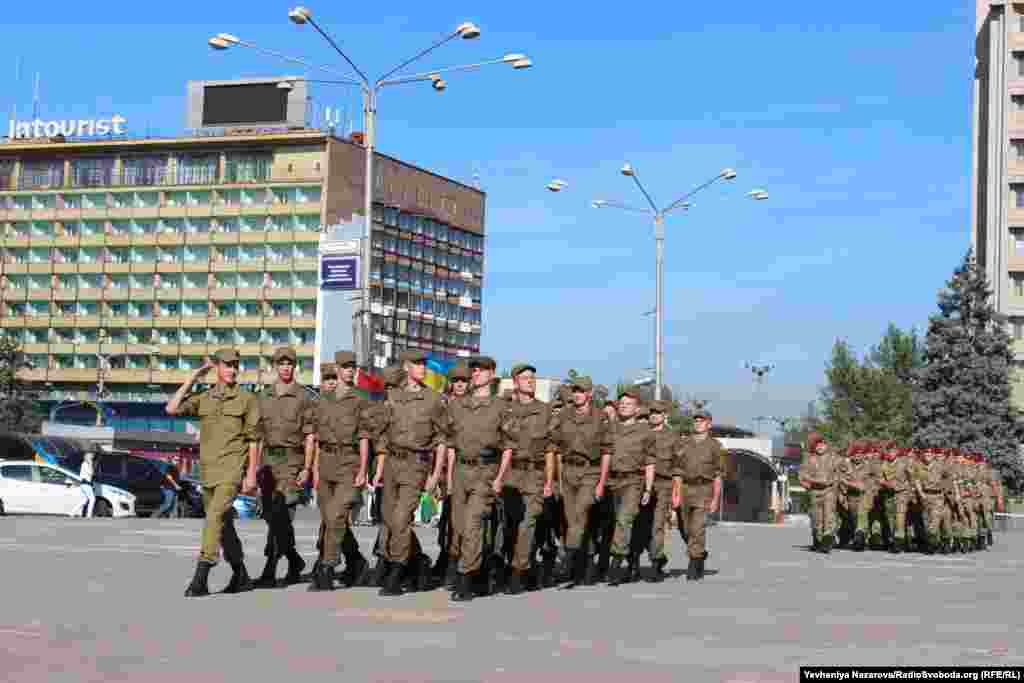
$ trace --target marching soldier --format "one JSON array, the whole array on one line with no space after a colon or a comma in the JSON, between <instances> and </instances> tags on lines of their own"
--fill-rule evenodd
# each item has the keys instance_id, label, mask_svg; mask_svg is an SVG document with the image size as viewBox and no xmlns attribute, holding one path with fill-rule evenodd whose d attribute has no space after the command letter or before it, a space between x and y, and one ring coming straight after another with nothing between
<instances>
[{"instance_id":1,"label":"marching soldier","mask_svg":"<svg viewBox=\"0 0 1024 683\"><path fill-rule=\"evenodd\" d=\"M588 546L593 531L591 508L602 499L606 482L602 476L601 461L613 449L611 425L592 404L593 383L589 377L577 377L571 388L571 402L552 418L548 431L552 448L557 448L560 454L561 484L566 514L568 520L565 545L566 549L566 565L570 572L570 582L565 588L573 588L584 581L589 563Z\"/></svg>"},{"instance_id":2,"label":"marching soldier","mask_svg":"<svg viewBox=\"0 0 1024 683\"><path fill-rule=\"evenodd\" d=\"M1003 501L1001 483L997 475L995 475L984 455L979 453L976 457L979 469L979 475L985 542L986 547L993 545L994 540L993 533L994 511L1003 509Z\"/></svg>"},{"instance_id":3,"label":"marching soldier","mask_svg":"<svg viewBox=\"0 0 1024 683\"><path fill-rule=\"evenodd\" d=\"M914 478L915 489L921 503L927 536L923 543L923 549L930 555L940 549L940 529L944 520L944 479L947 474L935 448L926 448L921 453L921 457L915 465Z\"/></svg>"},{"instance_id":4,"label":"marching soldier","mask_svg":"<svg viewBox=\"0 0 1024 683\"><path fill-rule=\"evenodd\" d=\"M665 533L673 508L672 496L673 486L681 485L681 440L679 434L667 428L666 423L668 408L665 401L653 401L650 406L650 422L655 438L656 459L653 498L651 541L649 554L654 570L652 582L661 582L665 576L664 569L668 561L665 551Z\"/></svg>"},{"instance_id":5,"label":"marching soldier","mask_svg":"<svg viewBox=\"0 0 1024 683\"><path fill-rule=\"evenodd\" d=\"M208 360L179 388L165 408L170 416L200 417L200 474L203 502L206 515L200 552L195 574L185 593L186 597L209 596L208 578L210 570L218 562L221 546L233 572L225 593L235 593L252 590L253 586L245 567L242 545L234 526L234 501L240 490L246 493L255 492L257 484L257 472L260 466L258 445L260 416L258 399L253 394L238 387L239 354L233 349L222 349L216 352L212 363ZM189 395L192 386L212 368L216 369L217 384L205 391Z\"/></svg>"},{"instance_id":6,"label":"marching soldier","mask_svg":"<svg viewBox=\"0 0 1024 683\"><path fill-rule=\"evenodd\" d=\"M338 384L338 377L337 368L334 363L321 363L321 381L320 388L321 396L325 395L332 394L336 391ZM310 576L314 579L321 570L320 568L323 561L323 547L325 526L321 521L316 547L317 553L317 557ZM316 464L319 457L319 442L314 457L313 469L314 489L318 488L316 476ZM318 509L320 506L318 501Z\"/></svg>"},{"instance_id":7,"label":"marching soldier","mask_svg":"<svg viewBox=\"0 0 1024 683\"><path fill-rule=\"evenodd\" d=\"M383 407L382 436L374 486L384 486L384 514L387 536L384 557L389 564L387 578L380 592L384 597L403 594L402 582L407 566L419 556L414 556L418 541L412 528L413 517L423 490L431 491L436 487L442 471L446 454L445 442L447 429L444 405L440 397L425 386L426 353L410 350L400 355L406 374L406 386L391 391Z\"/></svg>"},{"instance_id":8,"label":"marching soldier","mask_svg":"<svg viewBox=\"0 0 1024 683\"><path fill-rule=\"evenodd\" d=\"M447 575L449 565L453 561L457 562L462 542L462 526L463 520L460 515L456 515L450 510L456 483L454 478L456 449L450 442L447 447L446 462L446 476L445 483L446 505L449 509L449 537L446 543L446 547L440 550L444 559L444 570ZM458 361L449 372L450 386L450 392L446 399L446 407L450 421L452 415L457 413L459 403L468 397L471 377L471 371L469 365L462 361ZM439 578L444 581L444 575Z\"/></svg>"},{"instance_id":9,"label":"marching soldier","mask_svg":"<svg viewBox=\"0 0 1024 683\"><path fill-rule=\"evenodd\" d=\"M335 353L335 363L340 373L340 383L334 392L326 392L315 407L315 429L319 439L319 446L314 466L314 481L317 486L319 506L324 527L323 560L312 580L309 590L318 591L334 589L334 573L344 551L346 566L341 585L348 587L355 585L365 572L368 565L352 536L350 518L355 503L367 482L367 463L369 452L369 439L372 429L369 423L368 402L356 393L354 380L356 364L355 354L346 350Z\"/></svg>"},{"instance_id":10,"label":"marching soldier","mask_svg":"<svg viewBox=\"0 0 1024 683\"><path fill-rule=\"evenodd\" d=\"M493 512L497 496L501 493L512 456L510 435L513 431L508 401L492 395L492 382L495 376L496 362L489 357L477 356L470 361L472 395L456 403L449 412L448 423L451 433L451 441L456 451L453 493L451 500L453 516L461 519L461 539L456 589L451 598L457 602L473 599L473 583L481 569L486 570L488 558L484 556L485 519Z\"/></svg>"},{"instance_id":11,"label":"marching soldier","mask_svg":"<svg viewBox=\"0 0 1024 683\"><path fill-rule=\"evenodd\" d=\"M882 459L882 454L888 447L895 447L894 443L877 442L869 442L865 458L866 464L864 478L865 486L863 503L867 511L867 526L868 544L874 549L881 549L890 540L885 537L885 512L880 492L880 482Z\"/></svg>"},{"instance_id":12,"label":"marching soldier","mask_svg":"<svg viewBox=\"0 0 1024 683\"><path fill-rule=\"evenodd\" d=\"M550 407L535 397L536 388L535 369L531 364L518 364L512 370L512 378L516 386L516 400L511 406L512 421L515 426L515 450L512 461L512 470L507 478L508 507L519 510L518 525L514 528L511 569L506 592L513 595L522 591L522 579L534 563L538 548L537 527L544 510L544 501L554 493L554 455L547 450L548 438L547 429L551 419ZM544 557L543 574L534 576L531 584L540 587L553 570L554 556L550 554Z\"/></svg>"},{"instance_id":13,"label":"marching soldier","mask_svg":"<svg viewBox=\"0 0 1024 683\"><path fill-rule=\"evenodd\" d=\"M273 358L278 380L260 393L262 468L260 472L260 480L263 514L268 526L265 554L267 558L261 577L255 582L257 587L269 588L278 586L276 568L279 560L285 556L288 560L288 572L281 585L291 585L300 581L305 562L296 550L294 528L292 519L300 491L309 482L315 450L315 405L303 387L295 381L296 353L290 346L276 349Z\"/></svg>"},{"instance_id":14,"label":"marching soldier","mask_svg":"<svg viewBox=\"0 0 1024 683\"><path fill-rule=\"evenodd\" d=\"M641 505L649 504L653 491L655 468L657 457L655 436L649 425L636 419L642 401L638 388L630 386L623 389L618 398L619 419L613 430L613 451L602 457L602 477L607 483L607 493L611 504L614 521L614 529L610 547L612 558L609 576L614 576L610 584L614 586L639 580L639 553L631 550L631 536L635 519ZM620 574L623 564L628 558L628 569L625 575Z\"/></svg>"},{"instance_id":15,"label":"marching soldier","mask_svg":"<svg viewBox=\"0 0 1024 683\"><path fill-rule=\"evenodd\" d=\"M686 501L681 501L681 486L673 488L673 506L683 505L682 511L689 539L688 552L690 560L687 572L687 580L701 580L704 575L704 567L706 543L705 514L718 510L721 501L723 470L723 449L721 443L711 435L712 415L704 409L694 413L694 434L684 441L682 451L682 478L687 490Z\"/></svg>"},{"instance_id":16,"label":"marching soldier","mask_svg":"<svg viewBox=\"0 0 1024 683\"><path fill-rule=\"evenodd\" d=\"M812 432L808 435L806 457L800 468L799 475L800 484L809 490L811 499L812 549L827 554L831 552L836 529L835 516L837 482L836 475L836 460L824 438L816 432Z\"/></svg>"},{"instance_id":17,"label":"marching soldier","mask_svg":"<svg viewBox=\"0 0 1024 683\"><path fill-rule=\"evenodd\" d=\"M864 458L867 445L861 442L853 442L848 449L849 458L839 463L837 470L837 476L840 489L845 493L846 507L849 528L853 530L853 549L857 551L863 551L865 547L868 519L868 509L866 505L866 492L867 486L865 479L867 464Z\"/></svg>"},{"instance_id":18,"label":"marching soldier","mask_svg":"<svg viewBox=\"0 0 1024 683\"><path fill-rule=\"evenodd\" d=\"M373 554L378 558L372 581L374 586L383 587L388 573L389 564L386 558L387 541L389 537L387 524L384 515L383 479L384 463L380 455L383 443L384 433L387 427L386 417L391 394L406 382L406 373L400 363L386 367L381 374L385 389L385 399L375 403L368 409L369 423L372 429L372 446L374 454L374 469L375 475L371 484L374 494L374 507L381 511L377 537L374 545Z\"/></svg>"},{"instance_id":19,"label":"marching soldier","mask_svg":"<svg viewBox=\"0 0 1024 683\"><path fill-rule=\"evenodd\" d=\"M879 474L880 497L886 514L889 533L889 551L897 554L908 550L906 522L911 483L911 478L908 472L909 450L897 448L893 443L885 451Z\"/></svg>"}]
</instances>

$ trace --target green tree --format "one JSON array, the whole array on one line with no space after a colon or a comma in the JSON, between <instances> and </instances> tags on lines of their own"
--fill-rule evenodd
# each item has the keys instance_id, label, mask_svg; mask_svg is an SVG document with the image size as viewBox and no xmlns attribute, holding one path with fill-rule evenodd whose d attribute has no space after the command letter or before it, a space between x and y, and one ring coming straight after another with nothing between
<instances>
[{"instance_id":1,"label":"green tree","mask_svg":"<svg viewBox=\"0 0 1024 683\"><path fill-rule=\"evenodd\" d=\"M40 431L43 419L43 412L38 400L38 393L18 375L28 366L18 342L10 336L0 336L0 431L35 433Z\"/></svg>"},{"instance_id":2,"label":"green tree","mask_svg":"<svg viewBox=\"0 0 1024 683\"><path fill-rule=\"evenodd\" d=\"M923 366L916 372L913 405L914 445L921 447L951 447L986 453L1010 489L1019 490L1024 483L1024 467L1020 452L1024 429L1019 412L1011 402L1011 377L1014 355L1005 319L993 309L989 285L972 252L968 251L963 261L938 295L938 313L930 318Z\"/></svg>"}]
</instances>

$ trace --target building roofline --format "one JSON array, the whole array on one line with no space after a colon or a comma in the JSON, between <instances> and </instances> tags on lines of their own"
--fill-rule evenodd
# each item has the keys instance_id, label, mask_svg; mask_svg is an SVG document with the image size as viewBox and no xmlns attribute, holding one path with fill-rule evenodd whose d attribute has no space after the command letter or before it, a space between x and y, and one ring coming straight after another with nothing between
<instances>
[{"instance_id":1,"label":"building roofline","mask_svg":"<svg viewBox=\"0 0 1024 683\"><path fill-rule=\"evenodd\" d=\"M4 138L0 145L0 157L15 153L46 151L57 151L62 152L115 149L122 148L143 148L159 146L197 146L215 143L239 144L266 143L315 142L324 141L332 136L323 131L304 129L300 130L236 135L155 137L141 138L109 138L101 140L88 140L56 141L49 139L36 141Z\"/></svg>"}]
</instances>

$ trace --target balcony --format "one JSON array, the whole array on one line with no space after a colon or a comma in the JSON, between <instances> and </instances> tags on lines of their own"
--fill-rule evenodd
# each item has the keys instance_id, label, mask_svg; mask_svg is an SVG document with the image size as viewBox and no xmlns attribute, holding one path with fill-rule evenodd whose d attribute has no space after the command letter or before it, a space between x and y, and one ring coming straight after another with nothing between
<instances>
[{"instance_id":1,"label":"balcony","mask_svg":"<svg viewBox=\"0 0 1024 683\"><path fill-rule=\"evenodd\" d=\"M210 297L210 289L206 288L185 288L181 290L181 299L189 301L207 301Z\"/></svg>"},{"instance_id":2,"label":"balcony","mask_svg":"<svg viewBox=\"0 0 1024 683\"><path fill-rule=\"evenodd\" d=\"M146 369L114 369L110 371L107 381L117 383L148 383L150 379L150 371Z\"/></svg>"},{"instance_id":3,"label":"balcony","mask_svg":"<svg viewBox=\"0 0 1024 683\"><path fill-rule=\"evenodd\" d=\"M4 315L0 317L0 327L9 328L20 328L25 326L25 316L10 316Z\"/></svg>"},{"instance_id":4,"label":"balcony","mask_svg":"<svg viewBox=\"0 0 1024 683\"><path fill-rule=\"evenodd\" d=\"M108 273L118 273L123 274L130 273L132 264L128 263L105 262L103 268L103 272Z\"/></svg>"},{"instance_id":5,"label":"balcony","mask_svg":"<svg viewBox=\"0 0 1024 683\"><path fill-rule=\"evenodd\" d=\"M263 320L262 316L257 316L247 317L239 316L235 318L236 327L244 329L259 329L263 327Z\"/></svg>"},{"instance_id":6,"label":"balcony","mask_svg":"<svg viewBox=\"0 0 1024 683\"><path fill-rule=\"evenodd\" d=\"M224 244L231 245L238 244L240 237L240 233L236 232L215 232L211 234L211 242L214 244Z\"/></svg>"},{"instance_id":7,"label":"balcony","mask_svg":"<svg viewBox=\"0 0 1024 683\"><path fill-rule=\"evenodd\" d=\"M2 298L7 301L22 301L26 300L28 291L26 288L8 287L2 291Z\"/></svg>"},{"instance_id":8,"label":"balcony","mask_svg":"<svg viewBox=\"0 0 1024 683\"><path fill-rule=\"evenodd\" d=\"M77 300L77 290L72 288L58 288L53 290L53 300L61 302L72 302Z\"/></svg>"},{"instance_id":9,"label":"balcony","mask_svg":"<svg viewBox=\"0 0 1024 683\"><path fill-rule=\"evenodd\" d=\"M157 263L157 272L162 273L181 273L183 270L183 264L180 262L161 262L163 261Z\"/></svg>"},{"instance_id":10,"label":"balcony","mask_svg":"<svg viewBox=\"0 0 1024 683\"><path fill-rule=\"evenodd\" d=\"M105 243L109 246L130 246L133 237L129 234L110 234L105 237Z\"/></svg>"},{"instance_id":11,"label":"balcony","mask_svg":"<svg viewBox=\"0 0 1024 683\"><path fill-rule=\"evenodd\" d=\"M130 264L132 273L156 273L156 265L155 261L144 261L142 262L134 262Z\"/></svg>"},{"instance_id":12,"label":"balcony","mask_svg":"<svg viewBox=\"0 0 1024 683\"><path fill-rule=\"evenodd\" d=\"M208 345L205 343L194 343L190 344L182 344L179 346L179 350L182 355L191 356L204 356L208 354Z\"/></svg>"},{"instance_id":13,"label":"balcony","mask_svg":"<svg viewBox=\"0 0 1024 683\"><path fill-rule=\"evenodd\" d=\"M11 274L24 273L29 272L29 264L23 263L17 263L7 262L3 264L3 272ZM47 266L49 264L41 264Z\"/></svg>"},{"instance_id":14,"label":"balcony","mask_svg":"<svg viewBox=\"0 0 1024 683\"><path fill-rule=\"evenodd\" d=\"M62 342L50 343L49 348L51 354L71 354L74 352L75 344L70 342Z\"/></svg>"},{"instance_id":15,"label":"balcony","mask_svg":"<svg viewBox=\"0 0 1024 683\"><path fill-rule=\"evenodd\" d=\"M236 297L234 288L218 288L209 289L210 299L214 301L233 301Z\"/></svg>"},{"instance_id":16,"label":"balcony","mask_svg":"<svg viewBox=\"0 0 1024 683\"><path fill-rule=\"evenodd\" d=\"M321 233L317 230L296 230L293 234L293 241L300 243L320 243Z\"/></svg>"},{"instance_id":17,"label":"balcony","mask_svg":"<svg viewBox=\"0 0 1024 683\"><path fill-rule=\"evenodd\" d=\"M163 288L156 291L156 298L160 301L172 301L176 302L181 300L182 290L178 288Z\"/></svg>"},{"instance_id":18,"label":"balcony","mask_svg":"<svg viewBox=\"0 0 1024 683\"><path fill-rule=\"evenodd\" d=\"M78 267L78 272L88 274L99 274L104 272L104 264L99 261L92 261L90 262L79 262Z\"/></svg>"},{"instance_id":19,"label":"balcony","mask_svg":"<svg viewBox=\"0 0 1024 683\"><path fill-rule=\"evenodd\" d=\"M214 272L237 272L238 268L238 261L214 261L210 263L210 269Z\"/></svg>"},{"instance_id":20,"label":"balcony","mask_svg":"<svg viewBox=\"0 0 1024 683\"><path fill-rule=\"evenodd\" d=\"M80 327L89 328L96 328L100 326L100 317L96 315L76 316L76 325Z\"/></svg>"},{"instance_id":21,"label":"balcony","mask_svg":"<svg viewBox=\"0 0 1024 683\"><path fill-rule=\"evenodd\" d=\"M289 287L282 287L276 288L268 287L263 290L265 299L271 301L285 301L293 299L293 290Z\"/></svg>"},{"instance_id":22,"label":"balcony","mask_svg":"<svg viewBox=\"0 0 1024 683\"><path fill-rule=\"evenodd\" d=\"M253 344L241 344L236 347L240 355L244 357L263 357L263 349L261 348L261 344L257 343Z\"/></svg>"},{"instance_id":23,"label":"balcony","mask_svg":"<svg viewBox=\"0 0 1024 683\"><path fill-rule=\"evenodd\" d=\"M104 301L110 301L117 302L130 300L130 290L127 288L109 288L102 290L102 297Z\"/></svg>"},{"instance_id":24,"label":"balcony","mask_svg":"<svg viewBox=\"0 0 1024 683\"><path fill-rule=\"evenodd\" d=\"M111 316L104 319L104 325L108 328L126 328L129 324L129 319L125 317L115 316Z\"/></svg>"},{"instance_id":25,"label":"balcony","mask_svg":"<svg viewBox=\"0 0 1024 683\"><path fill-rule=\"evenodd\" d=\"M265 233L266 242L271 243L282 243L289 244L295 241L293 232L289 230L290 231L273 231Z\"/></svg>"},{"instance_id":26,"label":"balcony","mask_svg":"<svg viewBox=\"0 0 1024 683\"><path fill-rule=\"evenodd\" d=\"M208 317L204 315L205 316L183 316L180 320L180 327L188 329L205 329L210 326Z\"/></svg>"},{"instance_id":27,"label":"balcony","mask_svg":"<svg viewBox=\"0 0 1024 683\"><path fill-rule=\"evenodd\" d=\"M25 321L25 328L48 328L50 325L50 316L48 312L41 315L38 314L26 316Z\"/></svg>"},{"instance_id":28,"label":"balcony","mask_svg":"<svg viewBox=\"0 0 1024 683\"><path fill-rule=\"evenodd\" d=\"M293 298L297 300L303 300L307 301L316 300L318 295L318 289L315 287L298 287L293 289Z\"/></svg>"},{"instance_id":29,"label":"balcony","mask_svg":"<svg viewBox=\"0 0 1024 683\"><path fill-rule=\"evenodd\" d=\"M319 267L319 259L316 257L311 257L309 258L294 258L292 266L293 270L298 271L316 271Z\"/></svg>"},{"instance_id":30,"label":"balcony","mask_svg":"<svg viewBox=\"0 0 1024 683\"><path fill-rule=\"evenodd\" d=\"M258 287L256 288L247 287L245 288L237 288L237 298L240 300L257 300L262 299L263 288Z\"/></svg>"},{"instance_id":31,"label":"balcony","mask_svg":"<svg viewBox=\"0 0 1024 683\"><path fill-rule=\"evenodd\" d=\"M102 299L104 290L96 288L80 288L78 291L78 299L85 301L98 301Z\"/></svg>"}]
</instances>

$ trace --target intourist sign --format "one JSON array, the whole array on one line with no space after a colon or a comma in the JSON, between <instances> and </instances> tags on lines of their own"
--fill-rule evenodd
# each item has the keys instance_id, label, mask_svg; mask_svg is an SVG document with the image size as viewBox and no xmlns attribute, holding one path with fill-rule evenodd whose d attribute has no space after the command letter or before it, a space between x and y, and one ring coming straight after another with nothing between
<instances>
[{"instance_id":1,"label":"intourist sign","mask_svg":"<svg viewBox=\"0 0 1024 683\"><path fill-rule=\"evenodd\" d=\"M30 122L9 120L8 138L13 139L52 137L60 135L67 137L84 137L109 135L112 131L114 135L121 135L125 133L124 125L127 120L117 114L108 119L55 120L47 121L36 119Z\"/></svg>"}]
</instances>

